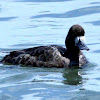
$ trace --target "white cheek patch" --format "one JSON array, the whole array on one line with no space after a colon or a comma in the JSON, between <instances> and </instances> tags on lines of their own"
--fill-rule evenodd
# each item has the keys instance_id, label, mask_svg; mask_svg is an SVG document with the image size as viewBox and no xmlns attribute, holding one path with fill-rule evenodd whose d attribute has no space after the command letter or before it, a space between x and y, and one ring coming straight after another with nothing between
<instances>
[{"instance_id":1,"label":"white cheek patch","mask_svg":"<svg viewBox=\"0 0 100 100\"><path fill-rule=\"evenodd\" d=\"M76 44L80 41L84 42L83 43L87 42L85 40L85 36L78 36L80 37L76 37L75 40L75 44Z\"/></svg>"},{"instance_id":2,"label":"white cheek patch","mask_svg":"<svg viewBox=\"0 0 100 100\"><path fill-rule=\"evenodd\" d=\"M81 40L84 44L86 42L85 37L86 36L80 36L80 42Z\"/></svg>"}]
</instances>

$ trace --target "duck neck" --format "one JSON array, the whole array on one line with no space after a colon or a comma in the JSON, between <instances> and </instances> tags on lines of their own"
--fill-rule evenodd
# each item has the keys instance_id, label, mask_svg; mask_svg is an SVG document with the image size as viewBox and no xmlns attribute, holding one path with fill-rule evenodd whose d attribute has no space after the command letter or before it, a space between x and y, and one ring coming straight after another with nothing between
<instances>
[{"instance_id":1,"label":"duck neck","mask_svg":"<svg viewBox=\"0 0 100 100\"><path fill-rule=\"evenodd\" d=\"M70 60L70 66L79 66L79 55L80 51L78 47L76 45L75 47L75 42L74 40L73 42L74 38L67 37L65 42L67 49L67 55L66 55Z\"/></svg>"},{"instance_id":2,"label":"duck neck","mask_svg":"<svg viewBox=\"0 0 100 100\"><path fill-rule=\"evenodd\" d=\"M79 66L79 52L80 52L78 48L73 48L69 49L68 47L67 51L68 57L70 60L70 65L68 66Z\"/></svg>"}]
</instances>

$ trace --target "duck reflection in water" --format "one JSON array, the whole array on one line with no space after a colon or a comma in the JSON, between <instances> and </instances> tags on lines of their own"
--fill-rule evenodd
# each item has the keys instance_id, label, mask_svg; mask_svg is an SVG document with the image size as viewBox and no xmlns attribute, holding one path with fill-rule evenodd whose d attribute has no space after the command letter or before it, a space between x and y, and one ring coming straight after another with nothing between
<instances>
[{"instance_id":1,"label":"duck reflection in water","mask_svg":"<svg viewBox=\"0 0 100 100\"><path fill-rule=\"evenodd\" d=\"M69 70L65 70L63 76L65 79L63 82L65 83L63 84L76 85L82 84L82 75L81 77L79 69L73 69L75 70L70 69Z\"/></svg>"}]
</instances>

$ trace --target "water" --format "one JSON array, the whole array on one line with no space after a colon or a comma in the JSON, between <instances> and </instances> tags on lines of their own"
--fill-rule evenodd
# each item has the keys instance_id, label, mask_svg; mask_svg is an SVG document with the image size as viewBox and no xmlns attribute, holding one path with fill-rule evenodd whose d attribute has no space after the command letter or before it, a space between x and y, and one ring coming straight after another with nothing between
<instances>
[{"instance_id":1,"label":"water","mask_svg":"<svg viewBox=\"0 0 100 100\"><path fill-rule=\"evenodd\" d=\"M43 0L0 0L0 59L1 59L7 54L6 51L18 50L21 49L26 48L43 45L57 44L58 45L64 46L65 44L64 45L65 38L69 28L74 24L79 24L83 26L86 32L86 41L87 45L90 49L90 51L84 51L84 53L88 59L90 63L87 65L82 69L76 69L72 70L52 68L41 68L27 67L23 67L12 65L6 65L0 64L0 100L99 100L100 98L100 59L100 5L100 1L98 0Z\"/></svg>"}]
</instances>

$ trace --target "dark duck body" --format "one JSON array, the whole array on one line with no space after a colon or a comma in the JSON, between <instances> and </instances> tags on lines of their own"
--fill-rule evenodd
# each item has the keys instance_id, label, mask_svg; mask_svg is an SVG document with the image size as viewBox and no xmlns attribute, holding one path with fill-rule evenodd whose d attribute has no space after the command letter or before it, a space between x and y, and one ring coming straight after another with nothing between
<instances>
[{"instance_id":1,"label":"dark duck body","mask_svg":"<svg viewBox=\"0 0 100 100\"><path fill-rule=\"evenodd\" d=\"M75 66L80 67L86 64L87 63L87 59L86 58L82 52L81 50L89 50L88 48L83 42L84 37L85 33L84 29L79 25L73 25L69 30L68 34L65 41L66 48L65 48L61 46L54 45L46 46L41 46L25 49L17 51L13 51L9 53L11 54L5 56L2 60L1 62L5 64L10 64L19 65L17 64L21 65L37 67L53 67L60 68L67 67L71 67Z\"/></svg>"}]
</instances>

